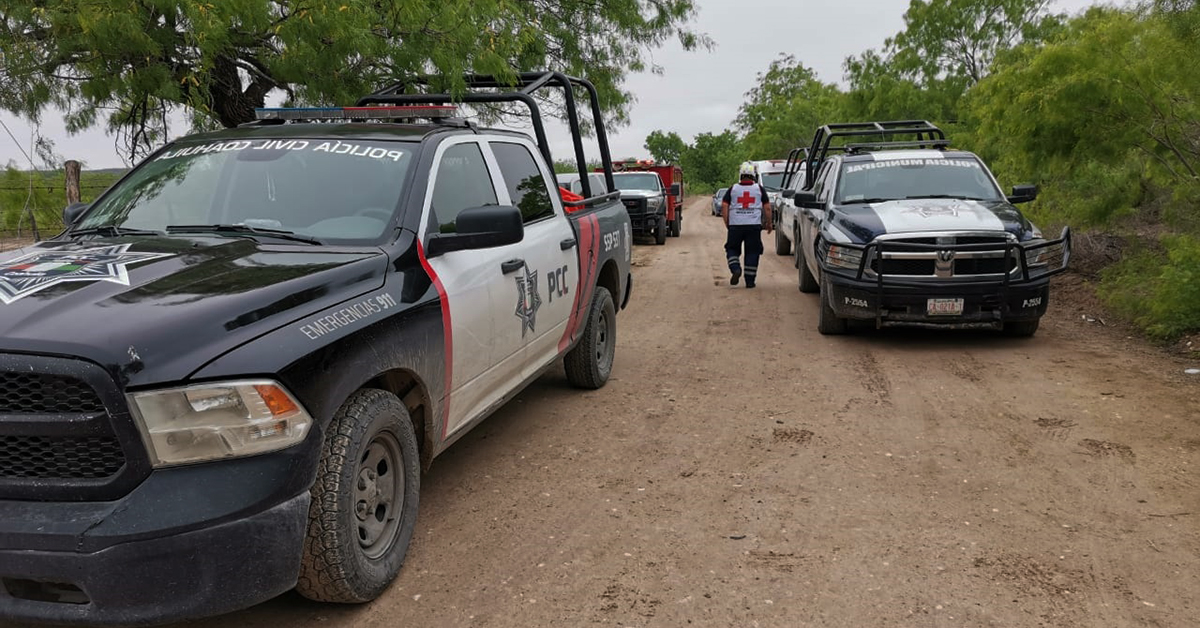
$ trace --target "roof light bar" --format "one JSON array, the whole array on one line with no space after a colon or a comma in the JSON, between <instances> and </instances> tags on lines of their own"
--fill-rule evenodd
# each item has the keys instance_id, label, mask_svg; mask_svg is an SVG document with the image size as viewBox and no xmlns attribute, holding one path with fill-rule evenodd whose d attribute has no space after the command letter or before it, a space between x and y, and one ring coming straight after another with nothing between
<instances>
[{"instance_id":1,"label":"roof light bar","mask_svg":"<svg viewBox=\"0 0 1200 628\"><path fill-rule=\"evenodd\" d=\"M447 105L414 105L410 106L331 107L293 108L257 108L255 112L257 120L385 120L408 119L439 119L458 116L457 106Z\"/></svg>"}]
</instances>

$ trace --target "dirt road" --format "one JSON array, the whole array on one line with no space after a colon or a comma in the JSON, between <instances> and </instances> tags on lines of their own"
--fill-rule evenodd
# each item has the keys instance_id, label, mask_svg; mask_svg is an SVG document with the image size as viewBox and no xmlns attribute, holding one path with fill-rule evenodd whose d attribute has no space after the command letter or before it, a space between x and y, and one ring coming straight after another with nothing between
<instances>
[{"instance_id":1,"label":"dirt road","mask_svg":"<svg viewBox=\"0 0 1200 628\"><path fill-rule=\"evenodd\" d=\"M817 297L798 293L791 259L766 255L757 290L729 287L721 248L723 229L702 198L690 205L682 238L636 248L635 300L619 318L619 346L613 381L601 391L582 394L569 388L562 373L550 373L439 459L424 480L418 532L402 577L381 600L363 608L322 607L289 595L238 615L190 624L193 628L618 625L623 626L1196 626L1200 619L1200 386L1183 376L1181 363L1079 329L1078 316L1057 313L1034 340L1020 341L989 334L888 331L827 338L816 333Z\"/></svg>"}]
</instances>

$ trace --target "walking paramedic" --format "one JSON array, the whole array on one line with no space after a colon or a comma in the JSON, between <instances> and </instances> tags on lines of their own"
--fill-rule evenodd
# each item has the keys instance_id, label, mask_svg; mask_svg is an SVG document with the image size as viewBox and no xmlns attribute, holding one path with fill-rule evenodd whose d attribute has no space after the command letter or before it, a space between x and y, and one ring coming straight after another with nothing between
<instances>
[{"instance_id":1,"label":"walking paramedic","mask_svg":"<svg viewBox=\"0 0 1200 628\"><path fill-rule=\"evenodd\" d=\"M745 258L744 272L746 280L746 288L755 288L758 262L764 250L762 239L764 224L768 234L773 233L772 210L766 190L757 180L754 164L746 162L739 167L739 182L728 189L722 200L722 216L728 232L725 248L731 274L730 285L737 285L743 273L743 267L740 260L744 246Z\"/></svg>"}]
</instances>

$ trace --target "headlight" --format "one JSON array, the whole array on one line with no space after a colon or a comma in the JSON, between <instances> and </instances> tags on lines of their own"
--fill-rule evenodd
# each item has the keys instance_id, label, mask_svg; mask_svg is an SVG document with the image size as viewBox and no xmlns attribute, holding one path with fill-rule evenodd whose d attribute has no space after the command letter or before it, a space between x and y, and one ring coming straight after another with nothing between
<instances>
[{"instance_id":1,"label":"headlight","mask_svg":"<svg viewBox=\"0 0 1200 628\"><path fill-rule=\"evenodd\" d=\"M1042 242L1035 240L1025 244L1026 249L1032 248L1031 245L1039 247L1031 251L1026 250L1026 264L1029 269L1034 270L1039 270L1044 269L1052 263L1060 263L1064 253L1064 245L1060 243L1049 246L1045 246Z\"/></svg>"},{"instance_id":2,"label":"headlight","mask_svg":"<svg viewBox=\"0 0 1200 628\"><path fill-rule=\"evenodd\" d=\"M1032 268L1040 267L1046 265L1049 258L1049 252L1048 247L1042 246L1032 251L1026 251L1025 255L1027 267ZM1025 244L1027 248L1031 245L1038 246L1042 242L1035 240Z\"/></svg>"},{"instance_id":3,"label":"headlight","mask_svg":"<svg viewBox=\"0 0 1200 628\"><path fill-rule=\"evenodd\" d=\"M264 380L213 383L181 388L134 393L128 396L153 465L158 467L246 456L279 450L301 442L312 425L312 418L289 393L276 382Z\"/></svg>"},{"instance_id":4,"label":"headlight","mask_svg":"<svg viewBox=\"0 0 1200 628\"><path fill-rule=\"evenodd\" d=\"M652 198L647 201L649 207L653 208L657 208L661 206L664 202L662 198Z\"/></svg>"},{"instance_id":5,"label":"headlight","mask_svg":"<svg viewBox=\"0 0 1200 628\"><path fill-rule=\"evenodd\" d=\"M826 254L826 262L828 266L858 271L862 258L862 250L831 244Z\"/></svg>"}]
</instances>

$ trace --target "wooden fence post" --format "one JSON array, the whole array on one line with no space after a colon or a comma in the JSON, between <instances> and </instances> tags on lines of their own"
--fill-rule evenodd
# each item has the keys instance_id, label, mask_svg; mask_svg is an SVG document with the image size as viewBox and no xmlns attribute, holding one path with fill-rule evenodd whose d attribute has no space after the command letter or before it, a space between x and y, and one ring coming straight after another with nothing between
<instances>
[{"instance_id":1,"label":"wooden fence post","mask_svg":"<svg viewBox=\"0 0 1200 628\"><path fill-rule=\"evenodd\" d=\"M81 198L80 187L80 180L81 166L79 162L75 160L67 160L65 164L66 192L67 205L80 202Z\"/></svg>"}]
</instances>

